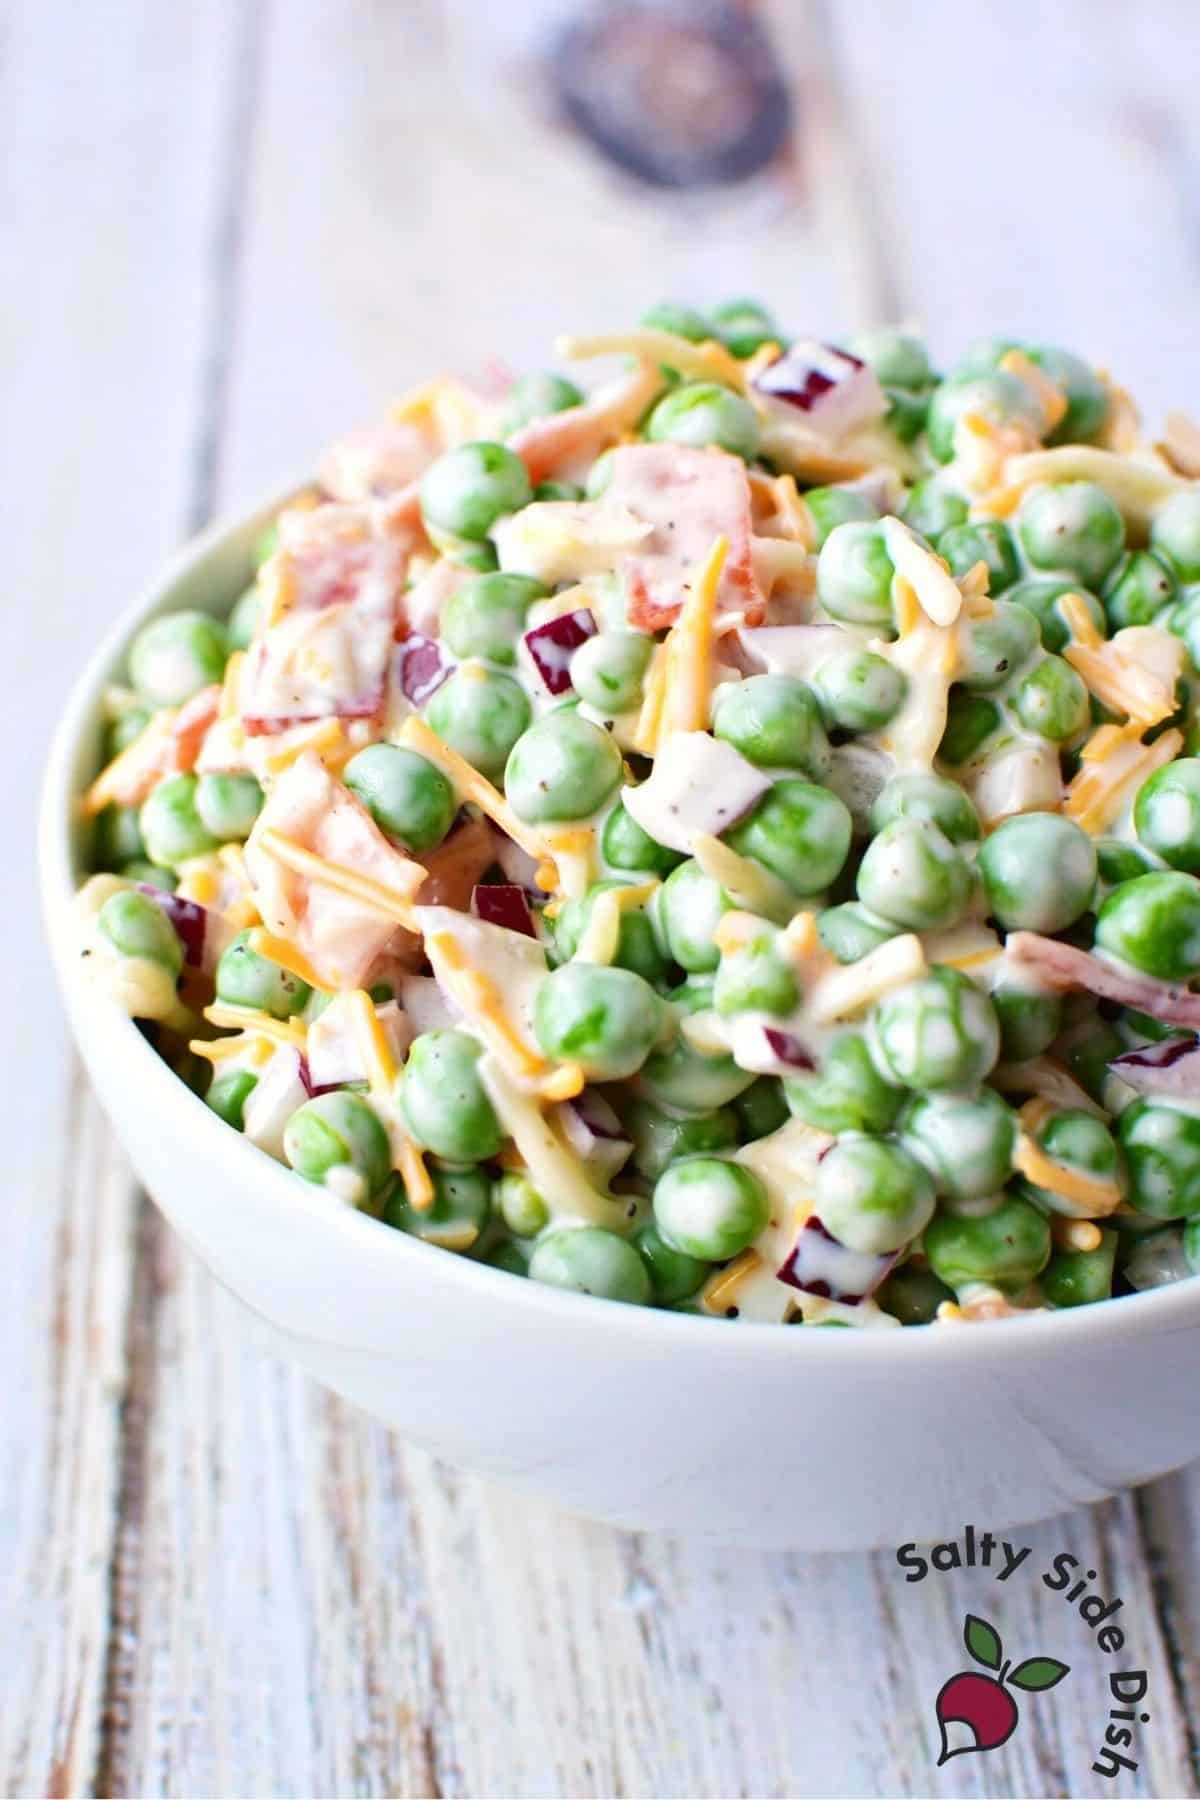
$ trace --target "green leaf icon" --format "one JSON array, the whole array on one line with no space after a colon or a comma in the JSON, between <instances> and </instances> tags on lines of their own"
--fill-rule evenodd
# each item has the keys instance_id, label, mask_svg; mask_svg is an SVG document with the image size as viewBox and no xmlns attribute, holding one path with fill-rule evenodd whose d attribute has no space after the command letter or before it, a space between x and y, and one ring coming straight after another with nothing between
<instances>
[{"instance_id":1,"label":"green leaf icon","mask_svg":"<svg viewBox=\"0 0 1200 1800\"><path fill-rule=\"evenodd\" d=\"M965 1619L964 1638L966 1649L975 1660L994 1670L1000 1667L1002 1659L1002 1645L999 1635L989 1623L974 1615L968 1614Z\"/></svg>"},{"instance_id":2,"label":"green leaf icon","mask_svg":"<svg viewBox=\"0 0 1200 1800\"><path fill-rule=\"evenodd\" d=\"M1020 1663L1008 1677L1010 1684L1025 1691L1038 1692L1053 1688L1069 1671L1069 1666L1056 1659L1047 1657L1034 1657Z\"/></svg>"}]
</instances>

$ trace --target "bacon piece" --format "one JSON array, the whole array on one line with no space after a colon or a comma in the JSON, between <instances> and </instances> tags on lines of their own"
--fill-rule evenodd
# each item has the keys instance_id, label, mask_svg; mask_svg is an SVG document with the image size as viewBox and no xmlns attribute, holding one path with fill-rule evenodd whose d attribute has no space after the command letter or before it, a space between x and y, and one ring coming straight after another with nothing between
<instances>
[{"instance_id":1,"label":"bacon piece","mask_svg":"<svg viewBox=\"0 0 1200 1800\"><path fill-rule=\"evenodd\" d=\"M420 904L447 906L464 913L469 909L473 890L497 859L496 838L487 821L479 818L464 818L438 846L418 859L427 872L419 891Z\"/></svg>"},{"instance_id":2,"label":"bacon piece","mask_svg":"<svg viewBox=\"0 0 1200 1800\"><path fill-rule=\"evenodd\" d=\"M333 777L313 753L304 753L279 777L246 844L244 856L254 898L267 930L297 944L330 988L357 987L405 920L409 905L425 878L425 870L391 847L358 799Z\"/></svg>"},{"instance_id":3,"label":"bacon piece","mask_svg":"<svg viewBox=\"0 0 1200 1800\"><path fill-rule=\"evenodd\" d=\"M317 472L321 488L336 501L353 503L393 495L418 478L439 450L429 433L414 422L388 420L354 429L337 440L322 459Z\"/></svg>"},{"instance_id":4,"label":"bacon piece","mask_svg":"<svg viewBox=\"0 0 1200 1800\"><path fill-rule=\"evenodd\" d=\"M407 560L403 542L380 527L379 516L368 507L330 504L307 511L289 510L280 519L281 547L261 575L266 592L263 619L247 658L242 685L243 723L249 735L273 734L295 725L327 718L374 717L383 706L386 674L397 622L399 595Z\"/></svg>"},{"instance_id":5,"label":"bacon piece","mask_svg":"<svg viewBox=\"0 0 1200 1800\"><path fill-rule=\"evenodd\" d=\"M1164 1022L1200 1030L1200 994L1192 993L1188 987L1172 984L1129 970L1124 970L1098 956L1036 933L1020 931L1012 933L1006 940L1006 952L1013 963L1030 969L1045 986L1055 991L1079 990L1141 1011Z\"/></svg>"},{"instance_id":6,"label":"bacon piece","mask_svg":"<svg viewBox=\"0 0 1200 1800\"><path fill-rule=\"evenodd\" d=\"M761 621L766 600L756 579L751 546L751 497L743 463L731 454L670 444L648 444L623 447L614 452L612 477L603 502L611 507L624 507L651 526L651 531L623 561L629 623L641 630L658 631L675 623L688 586L718 537L726 537L729 545L717 592L716 611Z\"/></svg>"},{"instance_id":7,"label":"bacon piece","mask_svg":"<svg viewBox=\"0 0 1200 1800\"><path fill-rule=\"evenodd\" d=\"M633 427L666 384L658 367L644 364L628 375L601 388L583 404L532 421L510 436L507 444L524 460L531 482L538 483L570 467L595 458Z\"/></svg>"},{"instance_id":8,"label":"bacon piece","mask_svg":"<svg viewBox=\"0 0 1200 1800\"><path fill-rule=\"evenodd\" d=\"M465 582L474 578L475 571L455 564L444 558L438 558L403 596L401 603L402 628L407 632L437 638L443 606Z\"/></svg>"},{"instance_id":9,"label":"bacon piece","mask_svg":"<svg viewBox=\"0 0 1200 1800\"><path fill-rule=\"evenodd\" d=\"M172 724L170 753L174 770L178 772L189 772L195 767L206 736L218 717L222 690L220 684L213 684L197 693L180 709Z\"/></svg>"}]
</instances>

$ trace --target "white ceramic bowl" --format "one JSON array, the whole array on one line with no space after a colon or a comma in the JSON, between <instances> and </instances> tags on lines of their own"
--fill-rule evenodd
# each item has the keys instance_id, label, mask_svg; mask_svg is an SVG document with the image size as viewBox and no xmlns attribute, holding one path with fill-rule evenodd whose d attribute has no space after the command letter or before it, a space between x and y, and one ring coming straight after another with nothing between
<instances>
[{"instance_id":1,"label":"white ceramic bowl","mask_svg":"<svg viewBox=\"0 0 1200 1800\"><path fill-rule=\"evenodd\" d=\"M1162 1474L1200 1453L1195 1381L1200 1361L1200 1280L1103 1305L998 1324L884 1332L815 1331L715 1321L624 1306L539 1286L426 1245L345 1208L242 1141L167 1069L128 1019L80 977L67 907L82 871L75 801L97 767L100 695L145 619L184 606L222 612L250 578L252 544L279 502L233 529L212 531L189 547L110 635L74 690L54 742L45 783L40 846L45 913L73 1032L98 1093L139 1175L166 1215L219 1279L272 1327L281 1347L323 1382L439 1456L623 1527L677 1530L748 1545L819 1550L892 1546L956 1531L969 1520L999 1528L1032 1520Z\"/></svg>"}]
</instances>

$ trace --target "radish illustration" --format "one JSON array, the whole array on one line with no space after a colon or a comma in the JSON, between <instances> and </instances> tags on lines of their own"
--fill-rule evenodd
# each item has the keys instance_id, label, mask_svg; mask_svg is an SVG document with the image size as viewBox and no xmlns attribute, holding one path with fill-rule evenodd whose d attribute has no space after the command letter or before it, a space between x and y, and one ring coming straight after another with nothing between
<instances>
[{"instance_id":1,"label":"radish illustration","mask_svg":"<svg viewBox=\"0 0 1200 1800\"><path fill-rule=\"evenodd\" d=\"M1038 1656L1023 1661L1013 1670L1003 1658L1002 1641L992 1624L969 1613L964 1622L964 1642L969 1655L995 1674L984 1674L968 1668L950 1677L938 1693L935 1705L940 1734L939 1767L958 1754L996 1749L1010 1739L1019 1721L1018 1707L1006 1684L1026 1692L1043 1692L1054 1686L1069 1672L1069 1666L1053 1658Z\"/></svg>"}]
</instances>

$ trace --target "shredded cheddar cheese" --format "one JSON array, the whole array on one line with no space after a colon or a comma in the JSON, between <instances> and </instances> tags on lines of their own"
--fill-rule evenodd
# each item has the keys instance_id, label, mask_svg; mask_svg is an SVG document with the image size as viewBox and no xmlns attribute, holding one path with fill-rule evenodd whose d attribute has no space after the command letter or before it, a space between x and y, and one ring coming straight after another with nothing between
<instances>
[{"instance_id":1,"label":"shredded cheddar cheese","mask_svg":"<svg viewBox=\"0 0 1200 1800\"><path fill-rule=\"evenodd\" d=\"M258 835L258 846L284 866L314 882L344 893L366 907L391 917L411 931L416 929L411 903L426 877L426 871L420 864L408 863L407 893L391 888L357 871L348 869L298 845L277 831L268 828Z\"/></svg>"},{"instance_id":2,"label":"shredded cheddar cheese","mask_svg":"<svg viewBox=\"0 0 1200 1800\"><path fill-rule=\"evenodd\" d=\"M702 1289L699 1298L704 1311L714 1316L724 1314L730 1305L736 1304L736 1296L743 1283L762 1266L761 1256L755 1249L751 1248L744 1251L727 1267L711 1276Z\"/></svg>"},{"instance_id":3,"label":"shredded cheddar cheese","mask_svg":"<svg viewBox=\"0 0 1200 1800\"><path fill-rule=\"evenodd\" d=\"M249 949L279 966L319 992L330 993L334 991L299 948L288 940L279 937L260 927L251 930L247 942Z\"/></svg>"},{"instance_id":4,"label":"shredded cheddar cheese","mask_svg":"<svg viewBox=\"0 0 1200 1800\"><path fill-rule=\"evenodd\" d=\"M1027 1179L1065 1203L1065 1210L1079 1209L1080 1216L1093 1215L1107 1216L1120 1204L1123 1197L1119 1184L1069 1168L1042 1150L1026 1132L1018 1134L1014 1165Z\"/></svg>"},{"instance_id":5,"label":"shredded cheddar cheese","mask_svg":"<svg viewBox=\"0 0 1200 1800\"><path fill-rule=\"evenodd\" d=\"M298 1020L277 1020L265 1013L255 1009L220 1001L214 1001L204 1009L204 1019L222 1029L238 1030L268 1039L278 1045L292 1048L303 1053L307 1042L307 1027Z\"/></svg>"}]
</instances>

